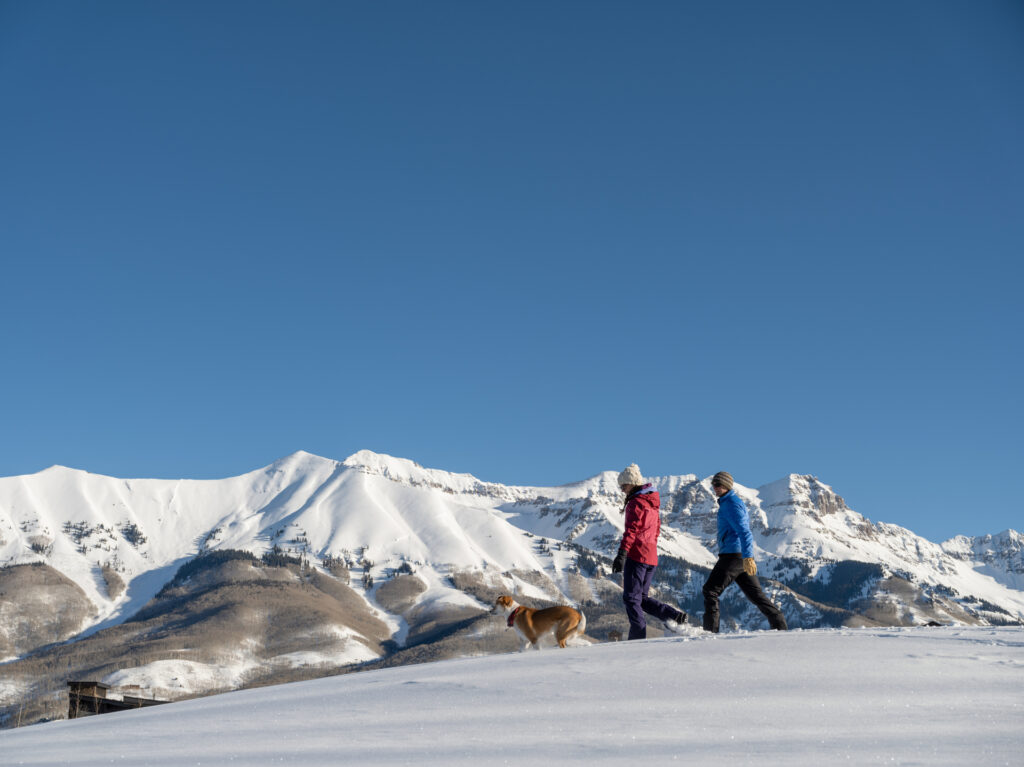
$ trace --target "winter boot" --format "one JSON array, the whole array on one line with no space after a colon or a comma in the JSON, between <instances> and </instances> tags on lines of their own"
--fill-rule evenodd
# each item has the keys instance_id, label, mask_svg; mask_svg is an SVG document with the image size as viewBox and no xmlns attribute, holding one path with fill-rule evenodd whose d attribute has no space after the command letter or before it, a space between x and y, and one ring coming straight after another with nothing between
<instances>
[{"instance_id":1,"label":"winter boot","mask_svg":"<svg viewBox=\"0 0 1024 767\"><path fill-rule=\"evenodd\" d=\"M687 620L687 614L682 611L677 611L676 615L672 618L665 620L664 625L667 630L673 633L680 633L684 630L683 627Z\"/></svg>"}]
</instances>

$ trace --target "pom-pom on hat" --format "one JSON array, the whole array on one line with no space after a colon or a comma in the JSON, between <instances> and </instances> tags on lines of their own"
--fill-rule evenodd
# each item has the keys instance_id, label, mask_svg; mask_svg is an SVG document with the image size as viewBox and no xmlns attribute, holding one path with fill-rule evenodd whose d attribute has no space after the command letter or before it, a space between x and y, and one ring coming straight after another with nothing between
<instances>
[{"instance_id":1,"label":"pom-pom on hat","mask_svg":"<svg viewBox=\"0 0 1024 767\"><path fill-rule=\"evenodd\" d=\"M639 468L636 463L632 463L621 472L618 477L618 483L620 486L625 484L632 485L643 485L643 479Z\"/></svg>"},{"instance_id":2,"label":"pom-pom on hat","mask_svg":"<svg viewBox=\"0 0 1024 767\"><path fill-rule=\"evenodd\" d=\"M729 472L721 471L714 475L711 482L712 486L716 485L724 488L727 490L733 489L734 481L732 476Z\"/></svg>"}]
</instances>

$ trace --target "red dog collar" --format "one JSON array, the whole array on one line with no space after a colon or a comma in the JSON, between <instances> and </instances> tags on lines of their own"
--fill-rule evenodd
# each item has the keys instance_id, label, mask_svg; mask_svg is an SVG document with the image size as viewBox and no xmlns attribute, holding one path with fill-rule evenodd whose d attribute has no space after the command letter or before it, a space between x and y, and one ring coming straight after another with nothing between
<instances>
[{"instance_id":1,"label":"red dog collar","mask_svg":"<svg viewBox=\"0 0 1024 767\"><path fill-rule=\"evenodd\" d=\"M507 626L511 628L514 624L514 621L517 615L523 608L522 606L517 606L512 612L509 616L507 622Z\"/></svg>"}]
</instances>

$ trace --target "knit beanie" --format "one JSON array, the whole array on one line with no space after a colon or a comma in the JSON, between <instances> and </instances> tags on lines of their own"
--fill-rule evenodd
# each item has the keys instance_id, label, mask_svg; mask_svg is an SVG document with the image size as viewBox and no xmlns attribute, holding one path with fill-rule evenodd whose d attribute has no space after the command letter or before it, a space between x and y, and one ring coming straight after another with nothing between
<instances>
[{"instance_id":1,"label":"knit beanie","mask_svg":"<svg viewBox=\"0 0 1024 767\"><path fill-rule=\"evenodd\" d=\"M731 474L724 471L720 471L714 475L711 482L712 486L717 485L722 487L730 491L735 483Z\"/></svg>"},{"instance_id":2,"label":"knit beanie","mask_svg":"<svg viewBox=\"0 0 1024 767\"><path fill-rule=\"evenodd\" d=\"M632 463L621 472L618 477L618 484L643 485L643 479L639 468L636 463Z\"/></svg>"}]
</instances>

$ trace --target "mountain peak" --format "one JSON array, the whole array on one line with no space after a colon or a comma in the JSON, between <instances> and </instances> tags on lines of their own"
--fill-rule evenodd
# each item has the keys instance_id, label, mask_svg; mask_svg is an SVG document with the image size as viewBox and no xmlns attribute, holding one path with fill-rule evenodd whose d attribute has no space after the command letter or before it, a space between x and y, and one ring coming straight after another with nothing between
<instances>
[{"instance_id":1,"label":"mountain peak","mask_svg":"<svg viewBox=\"0 0 1024 767\"><path fill-rule=\"evenodd\" d=\"M831 487L819 480L816 476L792 473L780 479L762 486L758 490L762 498L770 498L776 496L808 496L820 494L832 495L838 498Z\"/></svg>"},{"instance_id":2,"label":"mountain peak","mask_svg":"<svg viewBox=\"0 0 1024 767\"><path fill-rule=\"evenodd\" d=\"M470 474L451 472L439 469L429 469L410 459L400 458L365 449L357 452L347 458L342 462L344 466L361 469L370 474L379 475L394 481L413 484L422 483L447 485L463 489L480 484L486 484Z\"/></svg>"},{"instance_id":3,"label":"mountain peak","mask_svg":"<svg viewBox=\"0 0 1024 767\"><path fill-rule=\"evenodd\" d=\"M333 467L339 465L338 461L307 452L303 450L299 450L273 462L265 469L274 471L289 470L304 471L325 466Z\"/></svg>"},{"instance_id":4,"label":"mountain peak","mask_svg":"<svg viewBox=\"0 0 1024 767\"><path fill-rule=\"evenodd\" d=\"M55 464L36 473L35 476L83 476L91 473L84 470L57 464Z\"/></svg>"},{"instance_id":5,"label":"mountain peak","mask_svg":"<svg viewBox=\"0 0 1024 767\"><path fill-rule=\"evenodd\" d=\"M368 449L362 449L344 459L343 464L348 466L378 467L389 466L424 469L421 465L409 459L401 458L382 453L378 453Z\"/></svg>"},{"instance_id":6,"label":"mountain peak","mask_svg":"<svg viewBox=\"0 0 1024 767\"><path fill-rule=\"evenodd\" d=\"M290 462L321 461L330 461L334 460L303 450L298 450L279 460L282 462L286 461Z\"/></svg>"}]
</instances>

